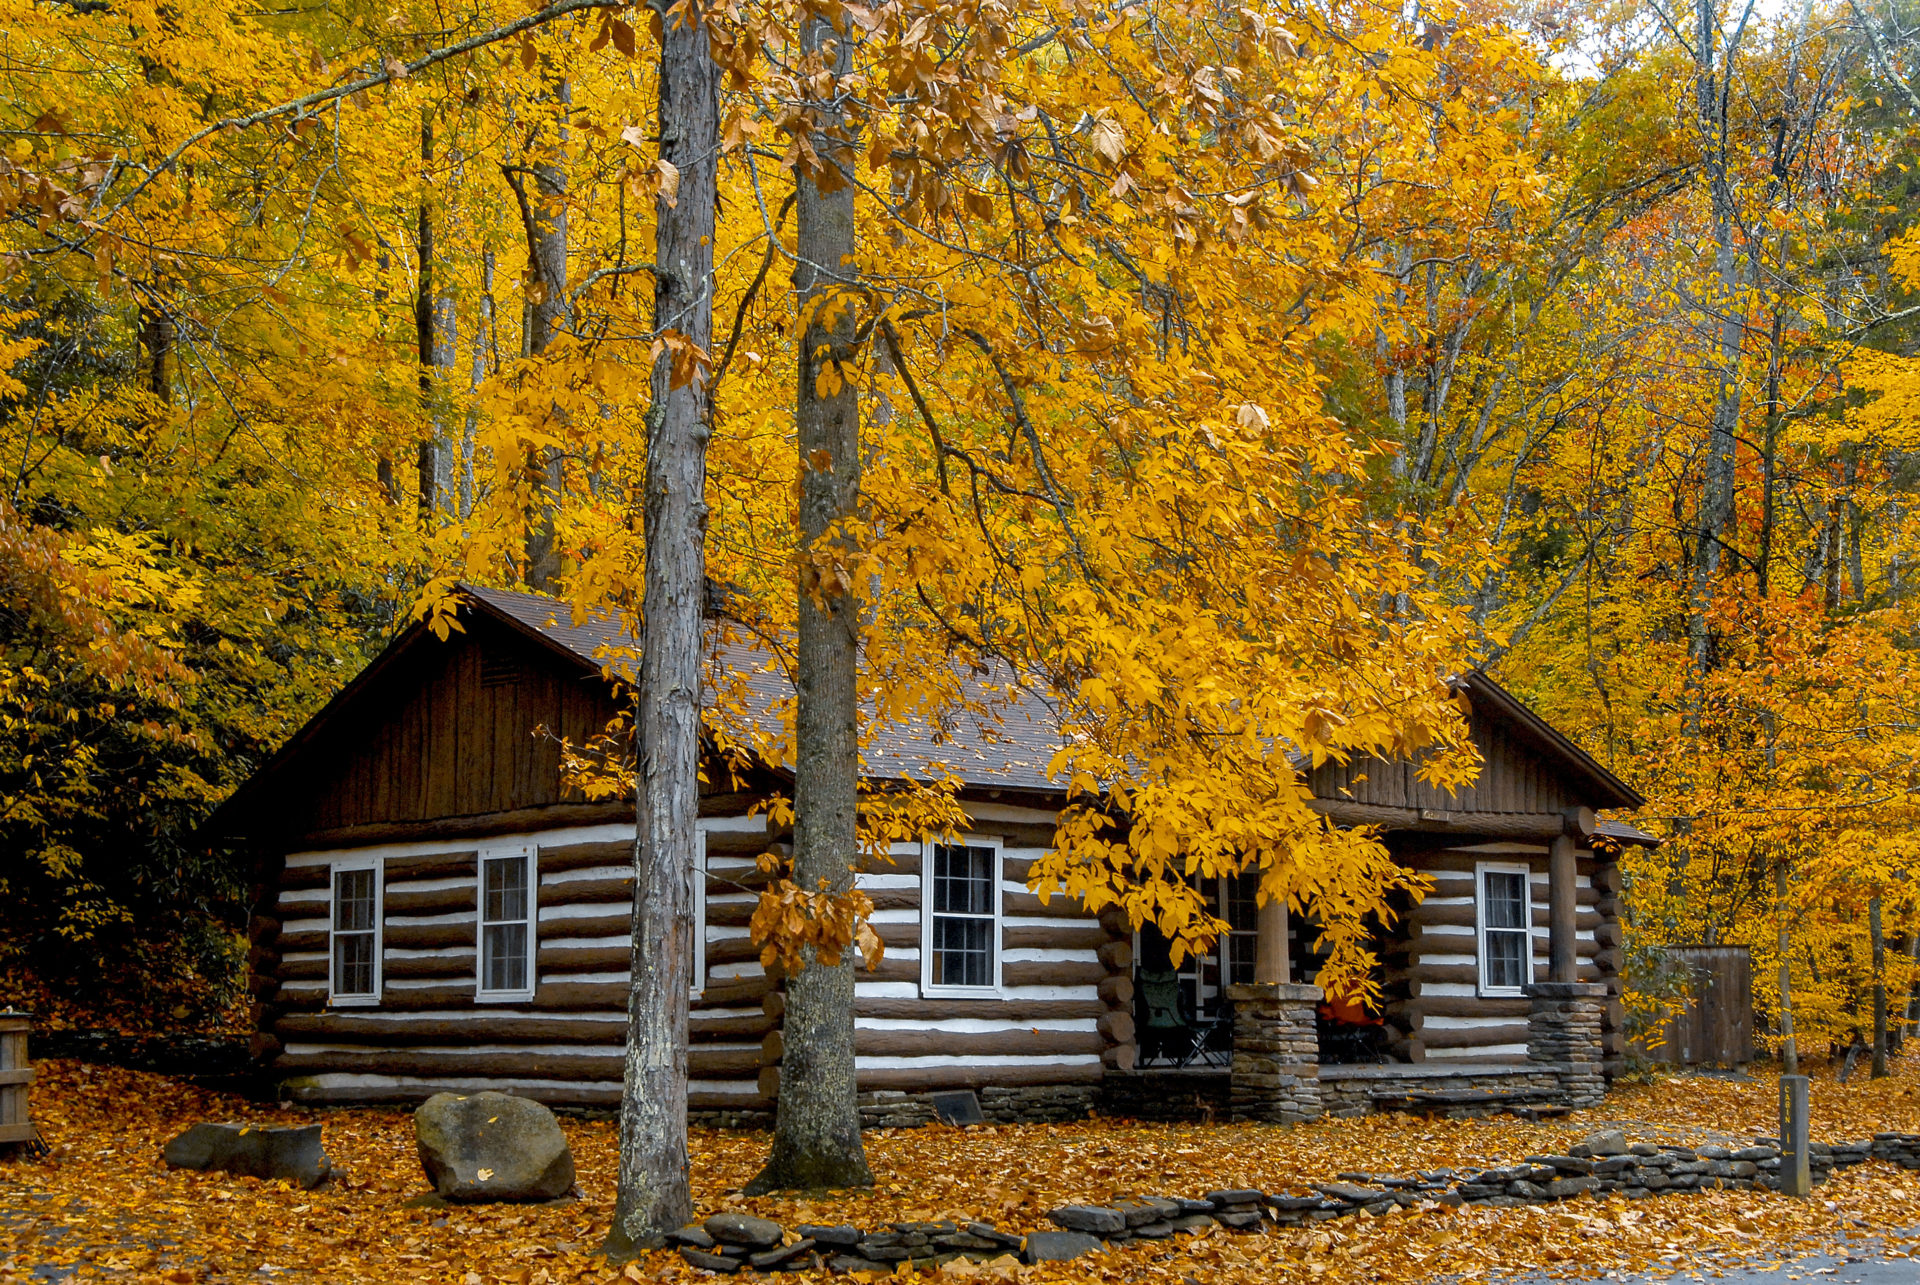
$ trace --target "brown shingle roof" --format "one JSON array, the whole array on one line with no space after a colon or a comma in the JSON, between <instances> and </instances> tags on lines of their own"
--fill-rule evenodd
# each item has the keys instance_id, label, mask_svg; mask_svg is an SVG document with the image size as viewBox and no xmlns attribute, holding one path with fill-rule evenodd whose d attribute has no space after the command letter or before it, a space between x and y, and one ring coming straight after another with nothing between
<instances>
[{"instance_id":1,"label":"brown shingle roof","mask_svg":"<svg viewBox=\"0 0 1920 1285\"><path fill-rule=\"evenodd\" d=\"M967 785L1062 795L1064 789L1047 775L1047 765L1061 742L1057 719L1045 702L1026 689L1011 689L1003 673L965 679L967 695L992 713L961 710L950 714L938 728L918 715L875 729L863 751L866 775L876 778L925 780L949 772ZM637 652L637 641L616 621L600 615L575 624L566 604L535 594L474 586L462 586L476 604L596 669L621 653ZM716 682L740 681L750 700L748 715L766 736L778 736L781 712L794 698L794 688L785 669L762 643L729 639L716 627L709 657Z\"/></svg>"}]
</instances>

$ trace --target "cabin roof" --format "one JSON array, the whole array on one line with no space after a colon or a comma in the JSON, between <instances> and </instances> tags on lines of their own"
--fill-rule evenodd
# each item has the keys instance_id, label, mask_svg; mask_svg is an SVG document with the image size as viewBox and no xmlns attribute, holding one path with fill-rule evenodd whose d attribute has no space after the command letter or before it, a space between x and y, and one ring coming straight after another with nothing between
<instances>
[{"instance_id":1,"label":"cabin roof","mask_svg":"<svg viewBox=\"0 0 1920 1285\"><path fill-rule=\"evenodd\" d=\"M942 767L969 786L1060 794L1061 788L1046 771L1060 743L1057 720L1043 700L998 674L968 678L969 697L992 709L998 717L964 709L950 714L938 728L920 715L878 728L862 751L866 774L883 780L926 779ZM599 617L575 624L567 605L545 597L516 591L463 586L474 602L531 635L597 671L608 657L633 652L637 642L612 619ZM777 733L781 710L796 694L787 672L767 649L749 642L714 640L715 670L741 680L751 703L747 712L767 733Z\"/></svg>"},{"instance_id":2,"label":"cabin roof","mask_svg":"<svg viewBox=\"0 0 1920 1285\"><path fill-rule=\"evenodd\" d=\"M1064 790L1047 772L1061 739L1055 713L1042 698L1001 674L966 675L971 696L992 712L956 711L936 727L919 715L886 725L873 734L863 752L867 775L879 779L925 779L948 772L968 787L1059 797ZM478 613L531 641L584 676L602 673L611 659L635 654L636 642L613 618L598 615L576 623L567 604L543 595L464 584L465 610ZM1487 675L1476 669L1458 681L1475 708L1500 718L1547 761L1590 792L1590 807L1635 809L1645 802L1640 795ZM266 783L295 762L342 710L356 702L399 658L434 640L423 621L403 632L217 809L202 833L218 836L238 831L236 823L265 793ZM787 672L767 649L753 642L732 640L714 631L715 669L739 679L748 696L748 713L767 733L777 733L783 708L795 695ZM1621 822L1601 822L1601 831L1627 843L1653 843L1653 837Z\"/></svg>"}]
</instances>

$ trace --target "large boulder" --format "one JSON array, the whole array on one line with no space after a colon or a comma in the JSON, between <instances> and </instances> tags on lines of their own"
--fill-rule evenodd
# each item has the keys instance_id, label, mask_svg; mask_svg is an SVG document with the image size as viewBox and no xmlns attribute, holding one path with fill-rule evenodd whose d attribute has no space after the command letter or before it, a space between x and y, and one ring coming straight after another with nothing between
<instances>
[{"instance_id":1,"label":"large boulder","mask_svg":"<svg viewBox=\"0 0 1920 1285\"><path fill-rule=\"evenodd\" d=\"M322 1148L322 1126L317 1124L301 1127L265 1127L239 1123L200 1123L166 1143L162 1157L170 1167L203 1170L220 1170L258 1178L286 1180L308 1190L319 1185L332 1172L330 1163Z\"/></svg>"},{"instance_id":2,"label":"large boulder","mask_svg":"<svg viewBox=\"0 0 1920 1285\"><path fill-rule=\"evenodd\" d=\"M487 1090L473 1095L438 1093L417 1108L414 1118L419 1157L429 1180L442 1198L459 1203L530 1202L553 1200L570 1194L576 1175L568 1144L551 1111L537 1101Z\"/></svg>"}]
</instances>

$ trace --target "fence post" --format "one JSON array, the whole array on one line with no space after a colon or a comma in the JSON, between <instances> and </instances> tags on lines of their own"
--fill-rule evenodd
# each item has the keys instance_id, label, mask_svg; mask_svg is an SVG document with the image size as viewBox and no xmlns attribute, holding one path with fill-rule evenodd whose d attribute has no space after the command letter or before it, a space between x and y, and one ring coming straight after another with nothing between
<instances>
[{"instance_id":1,"label":"fence post","mask_svg":"<svg viewBox=\"0 0 1920 1285\"><path fill-rule=\"evenodd\" d=\"M30 1117L28 1089L35 1077L28 1056L27 1040L31 1025L31 1014L10 1010L0 1011L0 1147L18 1143L33 1143L38 1138Z\"/></svg>"},{"instance_id":2,"label":"fence post","mask_svg":"<svg viewBox=\"0 0 1920 1285\"><path fill-rule=\"evenodd\" d=\"M1802 1075L1783 1075L1780 1081L1780 1134L1781 1140L1780 1189L1783 1194L1804 1197L1810 1195L1812 1188L1809 1155L1809 1077Z\"/></svg>"}]
</instances>

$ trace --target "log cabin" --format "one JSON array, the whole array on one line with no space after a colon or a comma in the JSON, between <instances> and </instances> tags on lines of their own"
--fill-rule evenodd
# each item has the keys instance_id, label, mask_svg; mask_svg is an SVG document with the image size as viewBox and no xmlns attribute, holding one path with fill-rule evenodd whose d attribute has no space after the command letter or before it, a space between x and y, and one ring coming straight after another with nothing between
<instances>
[{"instance_id":1,"label":"log cabin","mask_svg":"<svg viewBox=\"0 0 1920 1285\"><path fill-rule=\"evenodd\" d=\"M563 788L560 738L582 745L617 711L602 657L625 641L603 623L570 624L564 605L530 594L467 586L457 633L442 641L422 623L404 632L217 810L207 834L253 863L250 974L259 1056L290 1098L319 1103L414 1100L444 1089L513 1091L574 1108L609 1108L619 1101L630 945L633 801L585 802ZM1256 1101L1274 1068L1252 1052L1276 1003L1324 1027L1309 925L1254 905L1244 878L1208 890L1232 929L1209 954L1169 971L1164 943L1058 897L1045 904L1026 887L1028 866L1048 849L1064 794L1045 772L1058 736L1037 702L989 724L962 716L934 737L911 724L874 737L864 767L875 779L925 778L935 760L957 777L968 831L947 841L894 845L891 861L866 861L858 875L887 948L878 969L857 973L857 1072L866 1119L885 1125L930 1120L937 1092L969 1089L990 1119L1069 1119L1093 1110L1231 1110L1258 1118L1298 1118L1301 1112ZM1486 767L1474 786L1448 796L1421 784L1408 764L1327 765L1310 776L1321 806L1340 823L1376 825L1400 861L1432 876L1433 892L1382 935L1380 1038L1371 1063L1342 1069L1310 1046L1284 1078L1326 1076L1326 1109L1372 1109L1403 1097L1462 1091L1539 1097L1554 1087L1530 1027L1536 981L1566 982L1601 1002L1593 1058L1621 1053L1618 845L1650 839L1594 810L1637 808L1640 797L1488 677L1462 679ZM782 981L762 968L747 927L763 878L757 859L781 840L759 808L791 780L779 763L722 771L716 762L702 795L688 1106L694 1118L727 1125L770 1120L782 1054ZM783 678L743 650L713 658L770 704L790 695ZM1142 1029L1160 1017L1193 1037L1181 1055L1142 1059ZM1224 1057L1205 1033L1225 1029L1244 1047ZM1143 978L1163 1004L1145 1007Z\"/></svg>"}]
</instances>

